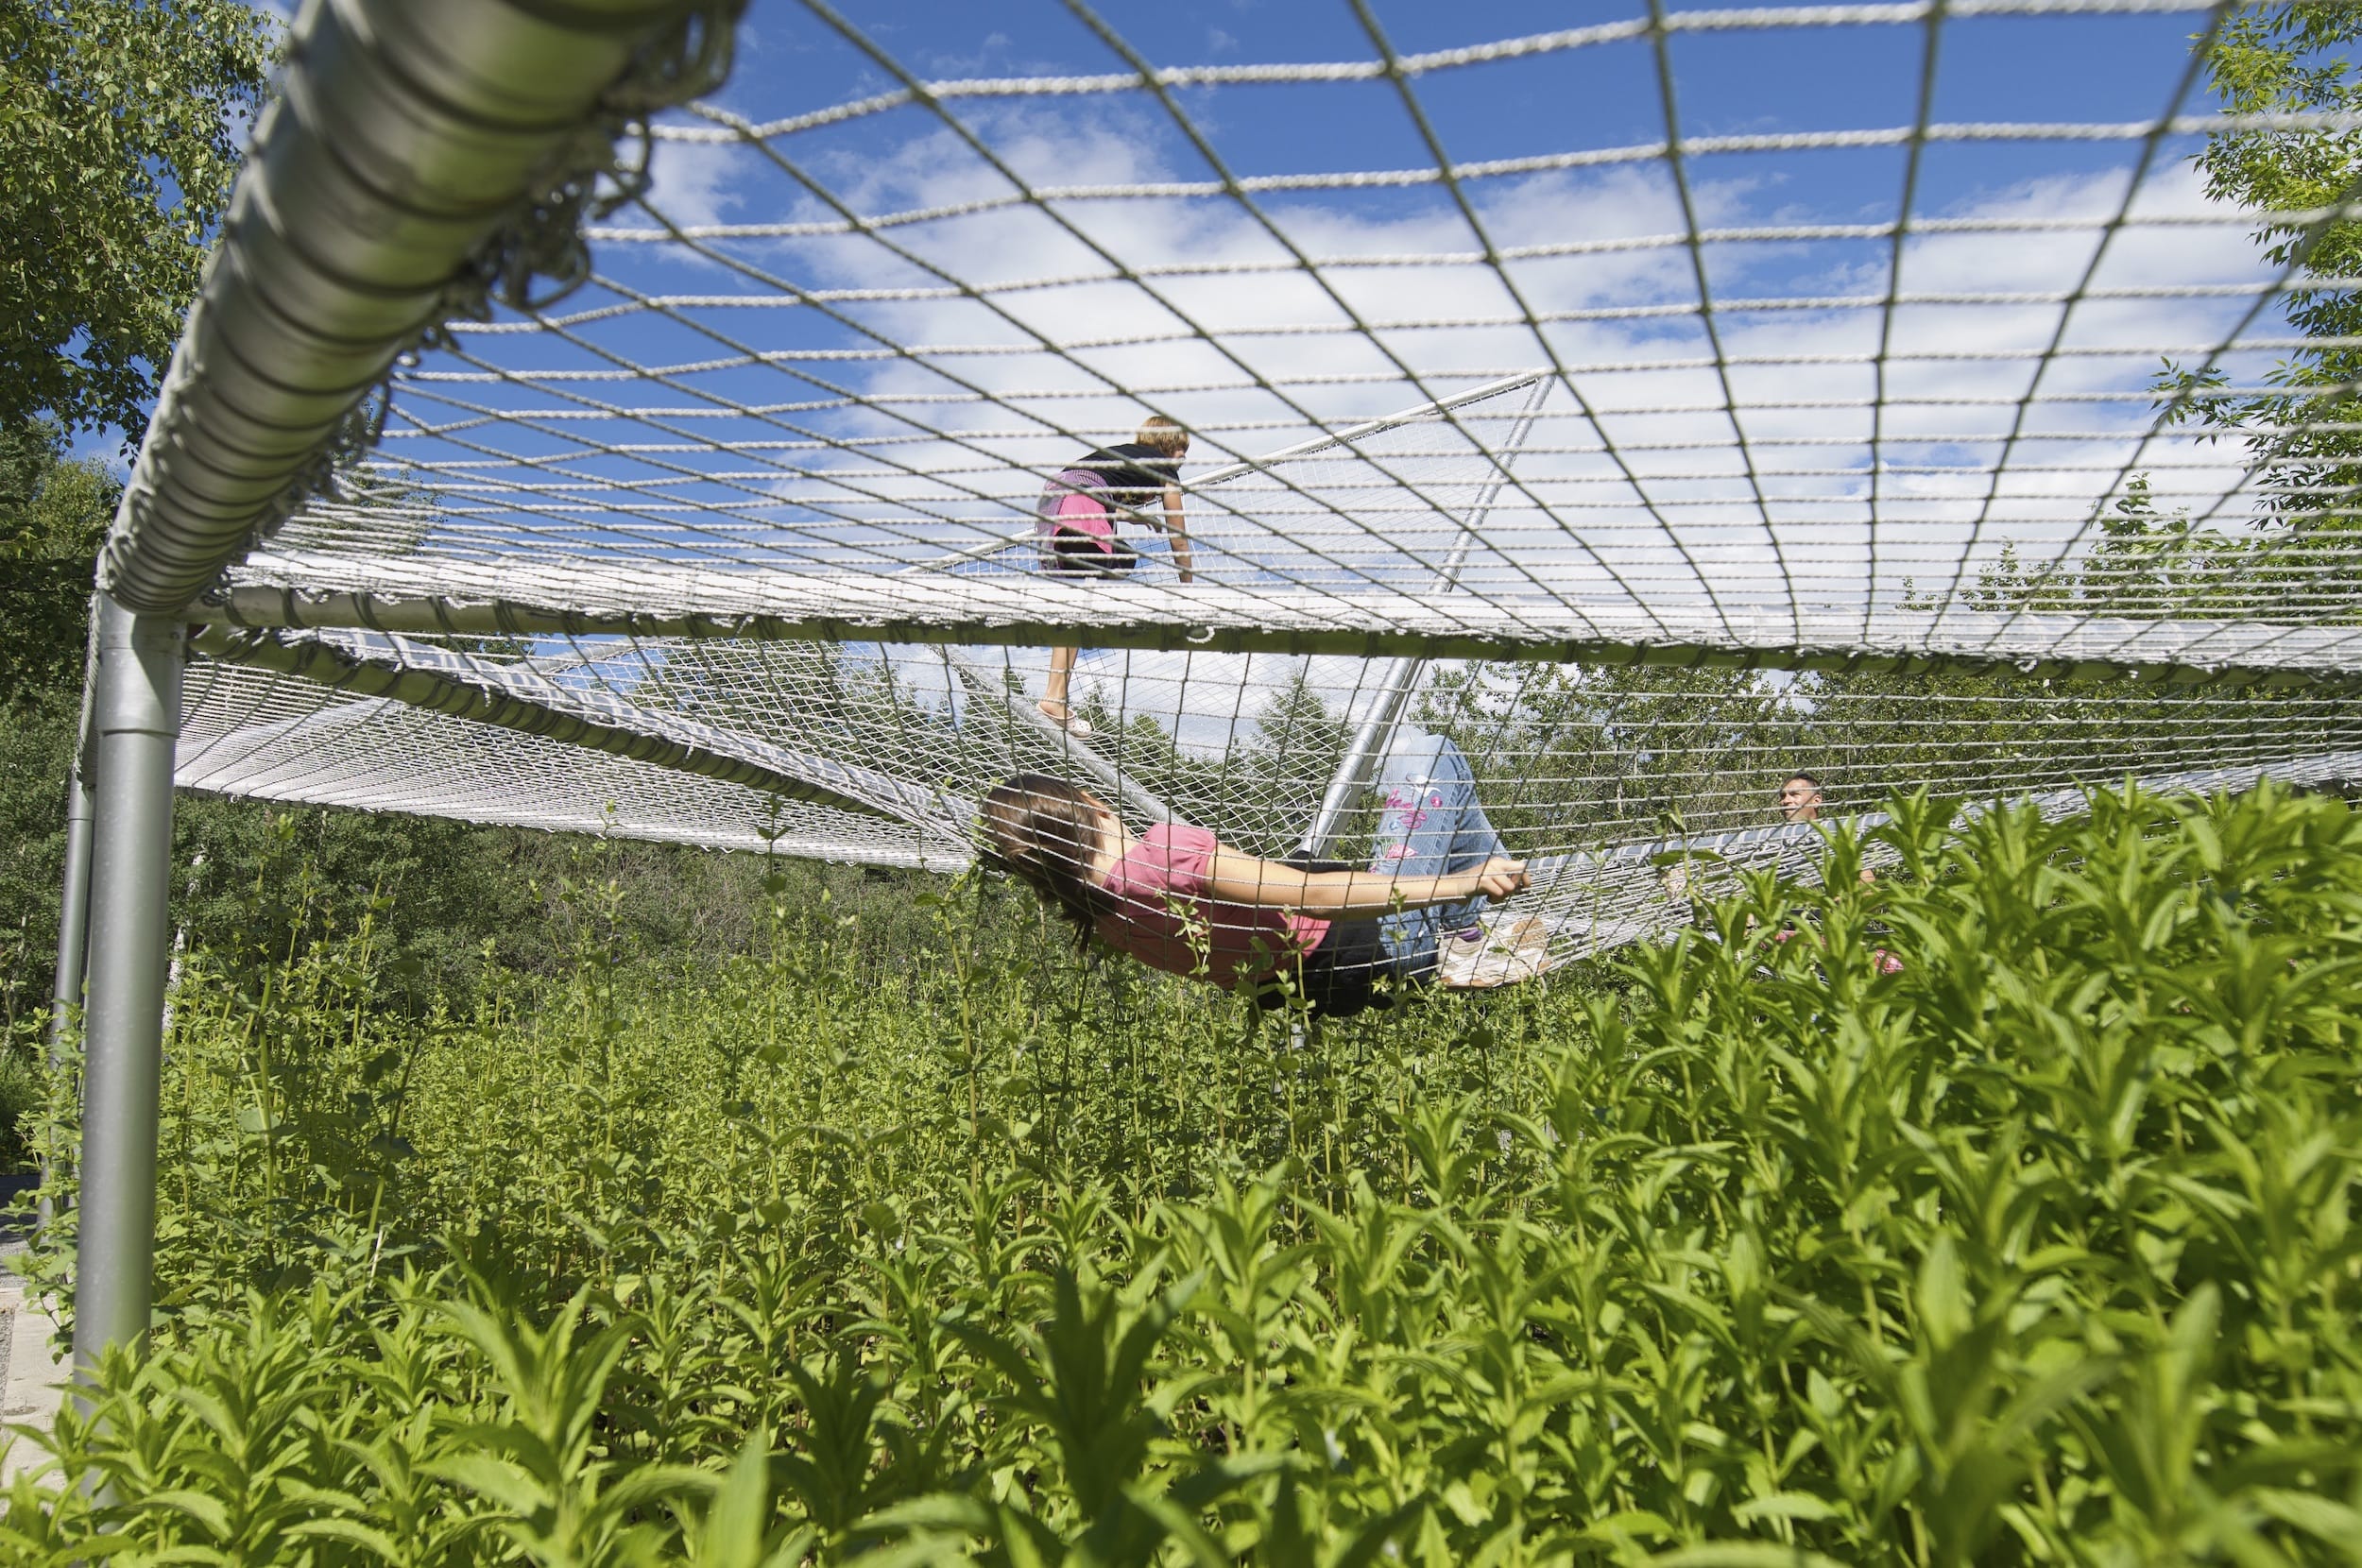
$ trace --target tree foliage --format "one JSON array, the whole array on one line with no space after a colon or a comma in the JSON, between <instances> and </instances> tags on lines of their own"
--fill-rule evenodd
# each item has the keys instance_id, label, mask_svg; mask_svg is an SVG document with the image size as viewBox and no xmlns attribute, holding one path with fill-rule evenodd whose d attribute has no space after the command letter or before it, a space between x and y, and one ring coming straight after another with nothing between
<instances>
[{"instance_id":1,"label":"tree foliage","mask_svg":"<svg viewBox=\"0 0 2362 1568\"><path fill-rule=\"evenodd\" d=\"M0 428L0 1026L12 1027L47 1000L57 918L63 836L62 793L78 708L93 554L113 508L117 486L101 463L69 459L62 429L51 420L30 420Z\"/></svg>"},{"instance_id":2,"label":"tree foliage","mask_svg":"<svg viewBox=\"0 0 2362 1568\"><path fill-rule=\"evenodd\" d=\"M0 9L0 427L15 428L46 412L70 430L115 425L136 431L198 282L208 239L224 208L246 122L257 107L273 44L266 13L235 0L13 0Z\"/></svg>"},{"instance_id":3,"label":"tree foliage","mask_svg":"<svg viewBox=\"0 0 2362 1568\"><path fill-rule=\"evenodd\" d=\"M50 419L34 419L0 428L0 707L17 707L54 688L79 688L94 554L114 509L121 486L100 462L68 458L63 429Z\"/></svg>"},{"instance_id":4,"label":"tree foliage","mask_svg":"<svg viewBox=\"0 0 2362 1568\"><path fill-rule=\"evenodd\" d=\"M2266 215L2254 236L2267 260L2293 274L2283 302L2290 326L2315 342L2291 354L2267 376L2271 390L2240 392L2218 365L2167 365L2160 382L2168 418L2248 436L2256 462L2269 469L2268 517L2288 529L2296 545L2323 532L2350 533L2362 469L2362 401L2353 389L2362 370L2362 298L2336 281L2362 275L2362 224L2343 211L2362 194L2362 130L2302 125L2217 130L2194 160L2213 198L2259 210ZM2362 111L2362 76L2351 55L2362 33L2362 10L2315 0L2283 0L2245 9L2228 22L2207 54L2208 77L2226 113L2236 115L2351 115Z\"/></svg>"}]
</instances>

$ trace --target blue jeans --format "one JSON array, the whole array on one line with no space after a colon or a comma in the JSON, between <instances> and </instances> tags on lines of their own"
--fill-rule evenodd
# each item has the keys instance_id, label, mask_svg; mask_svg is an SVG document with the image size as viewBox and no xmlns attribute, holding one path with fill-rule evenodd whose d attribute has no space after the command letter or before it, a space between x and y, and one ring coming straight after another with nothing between
<instances>
[{"instance_id":1,"label":"blue jeans","mask_svg":"<svg viewBox=\"0 0 2362 1568\"><path fill-rule=\"evenodd\" d=\"M1397 731L1377 784L1384 804L1373 846L1372 869L1406 876L1432 876L1464 872L1507 852L1478 800L1475 780L1464 756L1450 740L1405 726ZM1487 900L1481 894L1467 902L1403 911L1380 917L1380 937L1402 976L1415 978L1432 971L1442 941L1472 929Z\"/></svg>"}]
</instances>

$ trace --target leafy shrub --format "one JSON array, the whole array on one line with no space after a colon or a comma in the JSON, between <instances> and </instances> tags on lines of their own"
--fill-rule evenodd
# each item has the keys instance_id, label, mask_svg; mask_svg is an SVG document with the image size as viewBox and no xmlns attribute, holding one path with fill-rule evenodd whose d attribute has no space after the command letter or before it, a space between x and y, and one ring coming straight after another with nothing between
<instances>
[{"instance_id":1,"label":"leafy shrub","mask_svg":"<svg viewBox=\"0 0 2362 1568\"><path fill-rule=\"evenodd\" d=\"M0 1041L0 1176L20 1169L29 1162L32 1153L29 1137L46 1105L47 1080L30 1053L31 1041L21 1044Z\"/></svg>"},{"instance_id":2,"label":"leafy shrub","mask_svg":"<svg viewBox=\"0 0 2362 1568\"><path fill-rule=\"evenodd\" d=\"M642 986L617 955L587 948L565 983L419 1020L366 1005L368 928L282 965L265 995L194 987L181 1002L166 1092L161 1325L146 1361L111 1360L95 1414L60 1420L54 1469L9 1498L0 1538L20 1561L77 1561L108 1544L179 1560L355 1562L2349 1562L2362 1547L2362 1243L2351 1213L2362 1169L2362 825L2339 802L2267 793L2200 805L2107 795L2078 824L2003 812L1951 837L1924 800L1886 829L1905 869L1865 889L1840 843L1823 893L1762 880L1625 971L1629 990L1453 998L1311 1034L1134 973L977 963L961 941L984 890L945 898L943 963L891 985L847 982L840 929L773 904L771 943L694 989Z\"/></svg>"}]
</instances>

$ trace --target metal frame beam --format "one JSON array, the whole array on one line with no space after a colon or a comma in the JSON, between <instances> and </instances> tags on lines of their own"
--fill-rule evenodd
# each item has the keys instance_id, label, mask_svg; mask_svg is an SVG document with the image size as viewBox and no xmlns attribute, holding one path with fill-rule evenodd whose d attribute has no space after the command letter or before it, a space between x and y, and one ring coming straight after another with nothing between
<instances>
[{"instance_id":1,"label":"metal frame beam","mask_svg":"<svg viewBox=\"0 0 2362 1568\"><path fill-rule=\"evenodd\" d=\"M165 614L184 606L307 496L330 486L332 449L357 433L348 422L402 351L480 298L496 279L581 263L573 230L577 208L607 158L611 136L584 130L698 90L727 59L721 5L705 4L707 48L693 60L652 57L687 48L701 0L316 0L301 7L290 38L282 95L259 118L214 259L173 355L118 516L100 555L99 585L137 612Z\"/></svg>"},{"instance_id":2,"label":"metal frame beam","mask_svg":"<svg viewBox=\"0 0 2362 1568\"><path fill-rule=\"evenodd\" d=\"M416 579L418 590L315 592L258 584L231 587L186 610L191 621L255 628L347 628L451 636L596 636L1008 646L1058 645L1081 639L1101 649L1531 660L1674 668L1740 668L1909 674L2008 670L2040 679L2336 689L2362 683L2362 630L2352 626L2097 619L2063 615L1884 612L1878 640L1862 640L1858 615L1830 611L1793 616L1694 615L1683 622L1630 605L1489 602L1470 594L1331 594L1281 598L1204 583L1190 587L1093 585L1084 589L1018 579L982 594L974 579L786 577L634 563L631 574L581 571L568 593L547 565L536 580L559 590L542 602L451 598L427 588L428 566L405 561L397 574ZM659 611L629 608L633 600L668 605Z\"/></svg>"}]
</instances>

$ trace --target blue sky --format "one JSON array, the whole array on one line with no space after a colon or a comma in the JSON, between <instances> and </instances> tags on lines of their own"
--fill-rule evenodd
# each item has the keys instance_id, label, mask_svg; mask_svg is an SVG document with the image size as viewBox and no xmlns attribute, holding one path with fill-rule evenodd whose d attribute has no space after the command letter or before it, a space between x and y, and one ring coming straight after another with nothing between
<instances>
[{"instance_id":1,"label":"blue sky","mask_svg":"<svg viewBox=\"0 0 2362 1568\"><path fill-rule=\"evenodd\" d=\"M2140 121L2172 103L2202 13L1952 18L1942 25L1931 116L1940 121ZM1682 130L1691 137L1910 124L1919 109L1926 30L1922 25L1802 27L1676 35L1668 44ZM1427 76L1417 94L1454 159L1470 162L1535 151L1536 145L1594 146L1654 140L1665 133L1665 113L1651 43L1643 40ZM1429 157L1386 83L1202 88L1179 95L1218 151L1241 176L1321 168L1412 166ZM1058 5L887 3L847 7L847 18L898 59L925 77L1082 75L1123 68L1122 60ZM1314 63L1375 58L1376 47L1350 6L1341 3L1108 4L1098 9L1104 20L1144 58L1163 66ZM720 100L761 122L874 94L894 85L885 72L797 7L757 7L743 35L743 64ZM1629 19L1646 13L1631 4L1546 5L1507 1L1448 6L1414 1L1373 5L1372 11L1399 55L1490 43ZM1744 177L1776 184L1787 205L1838 221L1892 206L1903 174L1902 150L1707 160L1706 179L1727 172L1713 164L1743 162ZM1986 145L1934 155L1925 175L1922 202L1933 209L2004 188L2020 179L2115 166L2126 150L2117 145ZM1168 132L1155 138L1179 173L1202 168ZM1126 115L1135 129L1153 125L1154 114Z\"/></svg>"},{"instance_id":2,"label":"blue sky","mask_svg":"<svg viewBox=\"0 0 2362 1568\"><path fill-rule=\"evenodd\" d=\"M2168 14L1957 17L1943 25L1933 117L1943 120L2134 120L2164 110L2202 15L2195 10ZM1684 130L1696 135L1908 123L1917 110L1926 29L1912 24L1678 35L1669 44ZM1630 142L1662 134L1663 114L1650 45L1637 40L1573 56L1502 64L1429 78L1420 93L1454 157L1471 161L1529 151L1538 130L1573 144ZM1316 162L1341 166L1425 162L1406 118L1393 111L1380 84L1338 87L1201 89L1185 99L1241 174ZM1121 60L1060 6L1037 1L986 5L889 3L847 7L847 17L916 71L931 77L1082 74L1121 69ZM1323 0L1218 4L1107 4L1097 9L1142 56L1166 66L1324 62L1375 58L1376 49L1350 7ZM881 70L799 11L757 9L743 66L722 99L762 120L861 96L891 85ZM1508 0L1456 6L1397 0L1370 8L1398 54L1443 50L1639 16L1637 5L1534 5ZM1931 194L1941 202L2023 174L2099 165L2111 155L2048 146L2010 171L1983 153L1986 167L1951 169ZM1837 213L1863 205L1856 187L1871 171L1831 167L1823 179L1799 172L1800 196ZM1900 154L1870 155L1897 183Z\"/></svg>"}]
</instances>

